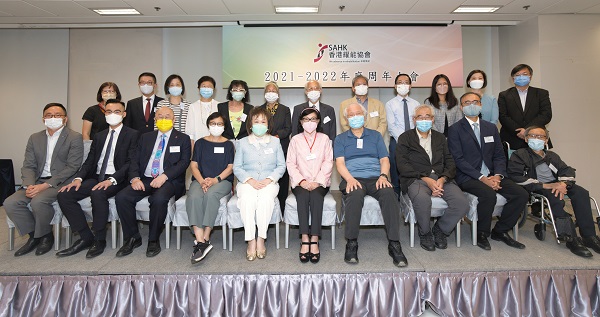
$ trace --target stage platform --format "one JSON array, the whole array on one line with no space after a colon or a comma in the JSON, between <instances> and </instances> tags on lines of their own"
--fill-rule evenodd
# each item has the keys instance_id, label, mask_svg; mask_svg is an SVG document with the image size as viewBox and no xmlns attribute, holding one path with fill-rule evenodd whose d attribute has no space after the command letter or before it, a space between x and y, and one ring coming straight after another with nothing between
<instances>
[{"instance_id":1,"label":"stage platform","mask_svg":"<svg viewBox=\"0 0 600 317\"><path fill-rule=\"evenodd\" d=\"M284 249L284 223L280 224L280 249L275 248L275 230L269 229L266 259L249 262L245 259L245 244L242 230L234 231L233 252L222 249L221 229L217 227L212 236L213 251L200 263L192 266L189 259L193 239L188 230L183 230L181 250L175 248L175 229L171 233L171 249L165 249L165 232L161 237L162 252L154 258L146 258L147 226L142 230L143 245L127 257L117 259L109 241L105 253L94 259L85 259L85 252L71 257L57 258L54 251L42 256L28 255L17 257L8 248L4 209L0 207L0 316L308 316L417 316L424 313L426 303L441 316L600 316L600 253L587 260L570 253L564 244L557 244L549 230L545 241L538 241L533 234L534 221L529 220L519 233L519 240L528 247L524 250L513 249L500 242L491 240L492 250L486 251L472 245L470 224L462 223L461 247L457 248L454 233L449 239L448 249L429 252L420 248L417 236L414 249L409 247L408 225L401 228L401 242L409 263L407 268L396 268L387 253L387 242L383 227L363 227L360 232L358 253L361 263L354 265L344 263L344 227L337 228L336 250L331 250L331 231L324 228L321 246L321 260L318 264L300 263L298 259L299 243L297 226L290 229L290 249ZM17 235L15 251L27 240ZM63 236L61 249L65 248Z\"/></svg>"}]
</instances>

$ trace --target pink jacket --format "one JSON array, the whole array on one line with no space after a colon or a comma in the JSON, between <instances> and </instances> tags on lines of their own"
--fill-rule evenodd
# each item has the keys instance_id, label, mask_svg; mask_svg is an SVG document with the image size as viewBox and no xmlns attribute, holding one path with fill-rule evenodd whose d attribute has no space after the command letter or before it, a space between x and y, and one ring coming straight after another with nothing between
<instances>
[{"instance_id":1,"label":"pink jacket","mask_svg":"<svg viewBox=\"0 0 600 317\"><path fill-rule=\"evenodd\" d=\"M331 177L333 166L333 150L331 141L328 136L322 133L316 133L316 139L312 139L303 132L292 137L289 145L286 162L287 168L289 174L291 187L293 188L299 185L299 182L305 179L306 181L319 183L323 187L329 187L331 183Z\"/></svg>"}]
</instances>

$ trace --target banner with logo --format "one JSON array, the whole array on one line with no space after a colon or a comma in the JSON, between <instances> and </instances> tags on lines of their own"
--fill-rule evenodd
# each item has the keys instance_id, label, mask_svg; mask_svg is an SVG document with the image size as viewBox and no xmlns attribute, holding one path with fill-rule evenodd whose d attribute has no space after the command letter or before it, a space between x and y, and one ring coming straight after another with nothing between
<instances>
[{"instance_id":1,"label":"banner with logo","mask_svg":"<svg viewBox=\"0 0 600 317\"><path fill-rule=\"evenodd\" d=\"M462 37L460 26L436 27L430 26L414 27L259 27L223 26L223 84L226 88L232 79L245 80L251 88L263 87L268 81L276 81L280 87L303 87L307 81L318 80L323 87L349 87L354 76L361 74L369 78L369 87L391 87L398 72L411 75L414 87L430 87L435 76L441 73L448 75L454 87L461 87L463 82Z\"/></svg>"}]
</instances>

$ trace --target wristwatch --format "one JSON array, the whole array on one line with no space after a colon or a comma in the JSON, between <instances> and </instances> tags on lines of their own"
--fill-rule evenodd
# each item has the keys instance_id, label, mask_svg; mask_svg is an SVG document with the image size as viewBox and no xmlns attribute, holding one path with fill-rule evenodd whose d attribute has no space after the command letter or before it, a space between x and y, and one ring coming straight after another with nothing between
<instances>
[{"instance_id":1,"label":"wristwatch","mask_svg":"<svg viewBox=\"0 0 600 317\"><path fill-rule=\"evenodd\" d=\"M384 177L388 182L389 180L388 175L384 173L383 173L378 176L380 177Z\"/></svg>"},{"instance_id":2,"label":"wristwatch","mask_svg":"<svg viewBox=\"0 0 600 317\"><path fill-rule=\"evenodd\" d=\"M218 175L217 174L216 178L218 181L219 182L223 181L222 180L220 176Z\"/></svg>"},{"instance_id":3,"label":"wristwatch","mask_svg":"<svg viewBox=\"0 0 600 317\"><path fill-rule=\"evenodd\" d=\"M106 180L109 180L112 184L113 185L117 185L117 183L116 179L112 178L114 177L110 177Z\"/></svg>"}]
</instances>

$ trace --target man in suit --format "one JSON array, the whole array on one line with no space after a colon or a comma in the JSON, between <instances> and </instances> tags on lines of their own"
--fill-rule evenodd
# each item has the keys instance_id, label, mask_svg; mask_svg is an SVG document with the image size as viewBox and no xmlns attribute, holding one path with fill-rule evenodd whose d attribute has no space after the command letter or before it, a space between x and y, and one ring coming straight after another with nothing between
<instances>
[{"instance_id":1,"label":"man in suit","mask_svg":"<svg viewBox=\"0 0 600 317\"><path fill-rule=\"evenodd\" d=\"M83 144L82 135L70 129L65 126L68 120L66 110L62 104L56 103L50 103L43 108L43 120L46 130L31 135L26 146L25 157L21 171L22 175L22 187L3 202L7 215L13 222L21 234L29 234L29 238L25 245L15 252L15 256L20 256L28 253L36 249L36 255L42 255L51 250L54 240L50 223L54 215L54 209L52 205L55 201L60 186L70 181L81 165L83 157Z\"/></svg>"},{"instance_id":2,"label":"man in suit","mask_svg":"<svg viewBox=\"0 0 600 317\"><path fill-rule=\"evenodd\" d=\"M448 147L455 161L457 169L456 181L462 190L476 196L478 200L477 210L478 220L477 245L484 250L492 250L487 238L491 233L491 239L501 241L514 248L525 249L524 245L509 237L508 232L517 222L527 203L529 195L526 190L509 179L506 170L507 163L502 144L496 125L479 118L482 108L480 94L469 92L460 97L460 105L465 117L448 128ZM502 195L507 202L503 207L502 213L493 230L491 230L491 221L497 198L496 193Z\"/></svg>"},{"instance_id":3,"label":"man in suit","mask_svg":"<svg viewBox=\"0 0 600 317\"><path fill-rule=\"evenodd\" d=\"M124 119L124 123L125 125L138 131L142 134L154 130L154 122L155 110L159 101L164 99L155 95L155 91L157 86L156 82L156 78L154 74L149 72L144 72L138 76L138 83L142 96L132 99L127 102L127 115Z\"/></svg>"},{"instance_id":4,"label":"man in suit","mask_svg":"<svg viewBox=\"0 0 600 317\"><path fill-rule=\"evenodd\" d=\"M144 134L140 137L136 153L130 164L128 181L132 184L116 194L116 204L123 230L124 244L115 255L121 257L132 253L133 249L141 246L142 240L138 229L135 209L137 202L149 195L150 209L150 219L148 245L146 255L152 257L160 253L161 249L159 239L167 214L168 203L171 197L180 198L185 192L185 173L190 162L191 152L191 142L189 136L173 128L174 112L168 107L162 107L157 110L155 119L158 130Z\"/></svg>"},{"instance_id":5,"label":"man in suit","mask_svg":"<svg viewBox=\"0 0 600 317\"><path fill-rule=\"evenodd\" d=\"M135 153L139 136L139 132L122 124L122 120L126 116L124 103L118 100L112 99L107 101L105 108L105 115L109 128L96 134L85 162L71 183L62 187L59 191L57 198L64 215L68 220L71 228L79 233L80 238L70 247L57 253L59 257L70 256L89 248L86 257L92 258L102 254L106 246L106 227L109 216L109 204L108 200L128 185L128 171L131 159ZM92 231L88 226L85 215L78 201L91 196L93 221Z\"/></svg>"},{"instance_id":6,"label":"man in suit","mask_svg":"<svg viewBox=\"0 0 600 317\"><path fill-rule=\"evenodd\" d=\"M421 105L416 108L413 118L415 129L408 130L399 136L396 151L396 157L402 193L407 194L412 203L419 230L420 242L421 247L428 251L435 251L436 247L440 249L447 249L447 238L460 220L464 217L468 210L469 204L464 194L453 180L456 174L456 167L448 148L445 136L441 133L431 129L434 121L434 114L433 107L428 105ZM430 225L432 197L440 197L446 201L448 207L431 229Z\"/></svg>"},{"instance_id":7,"label":"man in suit","mask_svg":"<svg viewBox=\"0 0 600 317\"><path fill-rule=\"evenodd\" d=\"M368 79L362 75L357 75L352 81L352 87L353 97L343 101L340 106L340 113L344 113L345 108L351 104L358 103L367 109L367 115L365 127L379 132L383 137L387 130L387 121L385 108L382 102L374 98L370 98L367 96L368 92ZM342 115L340 119L342 133L350 129L348 120Z\"/></svg>"},{"instance_id":8,"label":"man in suit","mask_svg":"<svg viewBox=\"0 0 600 317\"><path fill-rule=\"evenodd\" d=\"M513 150L523 148L527 148L524 132L527 127L534 126L544 127L551 121L552 115L551 104L548 91L543 89L529 86L533 72L532 68L525 64L519 64L512 69L511 74L515 87L510 88L500 93L498 98L499 114L499 119L502 126L500 131L500 135L503 142L508 142Z\"/></svg>"},{"instance_id":9,"label":"man in suit","mask_svg":"<svg viewBox=\"0 0 600 317\"><path fill-rule=\"evenodd\" d=\"M337 134L337 122L334 108L326 104L320 102L322 88L319 82L315 80L310 80L305 86L305 93L309 101L295 106L293 110L292 119L292 137L298 134L299 120L301 112L306 108L316 108L320 113L322 119L320 123L323 133L329 136L330 140L334 140Z\"/></svg>"}]
</instances>

